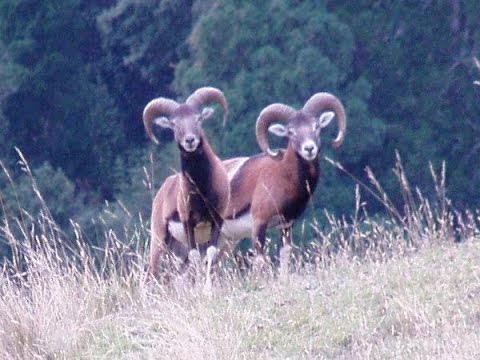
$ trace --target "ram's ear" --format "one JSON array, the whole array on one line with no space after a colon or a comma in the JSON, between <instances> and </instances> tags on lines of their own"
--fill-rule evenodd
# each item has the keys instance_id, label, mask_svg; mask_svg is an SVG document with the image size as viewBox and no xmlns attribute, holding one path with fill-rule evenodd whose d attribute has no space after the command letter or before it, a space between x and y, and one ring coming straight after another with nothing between
<instances>
[{"instance_id":1,"label":"ram's ear","mask_svg":"<svg viewBox=\"0 0 480 360\"><path fill-rule=\"evenodd\" d=\"M201 119L202 121L207 119L211 117L215 111L214 108L210 107L204 107L201 114Z\"/></svg>"},{"instance_id":2,"label":"ram's ear","mask_svg":"<svg viewBox=\"0 0 480 360\"><path fill-rule=\"evenodd\" d=\"M280 124L274 124L270 126L269 125L268 131L273 134L280 137L284 137L288 136L288 131L286 127L284 125Z\"/></svg>"},{"instance_id":3,"label":"ram's ear","mask_svg":"<svg viewBox=\"0 0 480 360\"><path fill-rule=\"evenodd\" d=\"M154 122L155 124L161 127L166 128L173 128L174 124L174 122L166 117L159 117L154 120Z\"/></svg>"},{"instance_id":4,"label":"ram's ear","mask_svg":"<svg viewBox=\"0 0 480 360\"><path fill-rule=\"evenodd\" d=\"M321 127L319 128L323 128L329 125L329 124L335 116L335 113L331 111L329 111L321 114L320 118L318 120L318 125Z\"/></svg>"}]
</instances>

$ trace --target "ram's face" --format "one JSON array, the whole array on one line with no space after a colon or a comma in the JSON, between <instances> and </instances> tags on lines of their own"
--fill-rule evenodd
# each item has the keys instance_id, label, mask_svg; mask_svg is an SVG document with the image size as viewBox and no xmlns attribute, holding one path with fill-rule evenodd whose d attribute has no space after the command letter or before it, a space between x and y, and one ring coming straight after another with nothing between
<instances>
[{"instance_id":1,"label":"ram's face","mask_svg":"<svg viewBox=\"0 0 480 360\"><path fill-rule=\"evenodd\" d=\"M194 111L191 107L185 106L180 106L172 115L170 118L162 117L155 120L156 124L163 127L173 129L175 140L179 146L181 148L185 151L191 153L196 151L200 144L203 135L202 122L213 114L213 109L207 107L203 109L201 113Z\"/></svg>"},{"instance_id":2,"label":"ram's face","mask_svg":"<svg viewBox=\"0 0 480 360\"><path fill-rule=\"evenodd\" d=\"M334 112L325 112L318 118L310 117L299 111L296 116L288 121L287 125L279 124L274 124L269 127L269 131L278 136L288 137L289 141L299 156L308 161L315 160L319 154L321 142L320 135L322 128L327 126L334 116Z\"/></svg>"}]
</instances>

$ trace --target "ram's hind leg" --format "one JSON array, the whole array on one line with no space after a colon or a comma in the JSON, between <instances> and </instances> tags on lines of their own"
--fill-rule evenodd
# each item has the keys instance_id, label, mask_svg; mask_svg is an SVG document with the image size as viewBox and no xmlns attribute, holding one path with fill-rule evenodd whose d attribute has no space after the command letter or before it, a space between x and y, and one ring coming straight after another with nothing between
<instances>
[{"instance_id":1,"label":"ram's hind leg","mask_svg":"<svg viewBox=\"0 0 480 360\"><path fill-rule=\"evenodd\" d=\"M168 234L166 224L158 224L153 221L152 224L151 235L150 252L149 261L146 278L147 283L154 279L158 280L160 267L160 263L162 259L162 254L166 251Z\"/></svg>"}]
</instances>

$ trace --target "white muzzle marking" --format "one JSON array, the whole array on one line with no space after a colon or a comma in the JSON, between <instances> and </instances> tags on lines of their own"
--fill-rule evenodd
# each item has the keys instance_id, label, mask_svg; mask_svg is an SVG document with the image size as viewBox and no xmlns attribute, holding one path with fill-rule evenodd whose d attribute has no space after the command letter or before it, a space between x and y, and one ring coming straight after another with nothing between
<instances>
[{"instance_id":1,"label":"white muzzle marking","mask_svg":"<svg viewBox=\"0 0 480 360\"><path fill-rule=\"evenodd\" d=\"M196 137L192 140L194 141L188 141L185 139L183 140L181 144L184 150L188 152L194 152L197 148L200 142L200 140Z\"/></svg>"},{"instance_id":2,"label":"white muzzle marking","mask_svg":"<svg viewBox=\"0 0 480 360\"><path fill-rule=\"evenodd\" d=\"M301 151L301 155L305 160L310 161L316 158L316 157L318 153L318 147L317 145L314 141L310 140L306 140L302 145Z\"/></svg>"}]
</instances>

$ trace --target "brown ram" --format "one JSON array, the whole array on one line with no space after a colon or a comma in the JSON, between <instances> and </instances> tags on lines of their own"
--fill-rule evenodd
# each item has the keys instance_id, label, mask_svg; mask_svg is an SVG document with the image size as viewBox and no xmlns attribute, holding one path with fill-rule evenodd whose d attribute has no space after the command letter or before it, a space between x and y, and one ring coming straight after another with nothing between
<instances>
[{"instance_id":1,"label":"brown ram","mask_svg":"<svg viewBox=\"0 0 480 360\"><path fill-rule=\"evenodd\" d=\"M211 102L217 102L223 107L225 120L228 114L227 102L222 92L216 88L206 87L196 90L182 105L168 98L157 98L148 103L144 110L143 117L146 133L155 143L159 143L152 132L153 124L172 129L180 152L181 169L180 173L167 178L153 200L151 223L151 248L148 275L157 276L161 252L170 249L184 261L194 256L198 258L196 234L204 228L214 229L206 234L198 237L203 242L202 247L209 248L208 252L210 263L215 255L224 215L230 197L229 184L226 171L221 161L216 155L207 140L202 129L202 122L213 114L213 109L208 107L203 108L204 104ZM178 234L172 237L172 232Z\"/></svg>"},{"instance_id":2,"label":"brown ram","mask_svg":"<svg viewBox=\"0 0 480 360\"><path fill-rule=\"evenodd\" d=\"M338 126L338 134L331 144L335 149L343 143L346 129L346 115L343 105L336 97L328 93L317 93L310 98L301 110L296 110L286 105L276 103L266 107L259 115L256 125L257 142L264 153L250 157L237 158L224 161L230 181L231 196L222 231L223 235L229 239L229 243L234 245L242 238L251 237L254 249L258 255L263 256L267 228L276 227L281 228L283 243L287 252L290 248L292 223L303 213L317 185L320 173L319 159L321 129L327 126L335 116ZM268 145L267 131L279 136L288 138L287 150L272 151Z\"/></svg>"}]
</instances>

